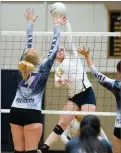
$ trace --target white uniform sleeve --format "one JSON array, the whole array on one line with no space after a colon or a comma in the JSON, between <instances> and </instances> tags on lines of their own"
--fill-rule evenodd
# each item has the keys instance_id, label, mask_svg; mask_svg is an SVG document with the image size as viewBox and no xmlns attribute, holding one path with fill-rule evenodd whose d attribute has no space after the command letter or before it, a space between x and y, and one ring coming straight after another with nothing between
<instances>
[{"instance_id":1,"label":"white uniform sleeve","mask_svg":"<svg viewBox=\"0 0 121 153\"><path fill-rule=\"evenodd\" d=\"M61 141L65 144L67 144L69 140L68 138L69 134L69 130L70 126L61 134Z\"/></svg>"},{"instance_id":2,"label":"white uniform sleeve","mask_svg":"<svg viewBox=\"0 0 121 153\"><path fill-rule=\"evenodd\" d=\"M72 56L76 56L77 58L78 54L76 48L73 42L72 41L72 37L70 33L67 37L67 41L68 43L67 48L68 54L70 52ZM68 32L72 32L71 26L69 22L69 20L65 25L65 31Z\"/></svg>"}]
</instances>

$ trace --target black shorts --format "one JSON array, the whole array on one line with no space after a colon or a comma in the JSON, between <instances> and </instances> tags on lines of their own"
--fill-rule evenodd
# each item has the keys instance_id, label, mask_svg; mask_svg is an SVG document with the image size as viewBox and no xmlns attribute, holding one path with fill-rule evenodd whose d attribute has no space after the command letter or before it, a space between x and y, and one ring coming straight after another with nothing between
<instances>
[{"instance_id":1,"label":"black shorts","mask_svg":"<svg viewBox=\"0 0 121 153\"><path fill-rule=\"evenodd\" d=\"M41 112L42 111L37 110L29 109L16 108L12 107L10 111L10 120L9 118L10 123L23 126L28 125L34 123L42 123L43 119Z\"/></svg>"},{"instance_id":2,"label":"black shorts","mask_svg":"<svg viewBox=\"0 0 121 153\"><path fill-rule=\"evenodd\" d=\"M91 104L96 105L96 100L94 92L92 88L93 87L91 87L87 88L84 92L80 92L80 93L73 96L75 97L69 98L67 99L71 101L73 102L79 107L80 107L85 104Z\"/></svg>"},{"instance_id":3,"label":"black shorts","mask_svg":"<svg viewBox=\"0 0 121 153\"><path fill-rule=\"evenodd\" d=\"M116 138L121 139L121 128L116 128L115 126L114 131L113 135L116 137Z\"/></svg>"}]
</instances>

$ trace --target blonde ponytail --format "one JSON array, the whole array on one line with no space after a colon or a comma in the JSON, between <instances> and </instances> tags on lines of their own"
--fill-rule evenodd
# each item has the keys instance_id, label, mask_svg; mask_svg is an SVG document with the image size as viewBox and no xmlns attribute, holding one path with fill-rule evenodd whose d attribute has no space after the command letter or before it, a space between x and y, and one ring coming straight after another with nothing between
<instances>
[{"instance_id":1,"label":"blonde ponytail","mask_svg":"<svg viewBox=\"0 0 121 153\"><path fill-rule=\"evenodd\" d=\"M28 63L30 62L22 61L20 62L19 62L18 66L19 70L21 73L24 80L26 80L28 78L29 74L35 70L35 68L34 64Z\"/></svg>"}]
</instances>

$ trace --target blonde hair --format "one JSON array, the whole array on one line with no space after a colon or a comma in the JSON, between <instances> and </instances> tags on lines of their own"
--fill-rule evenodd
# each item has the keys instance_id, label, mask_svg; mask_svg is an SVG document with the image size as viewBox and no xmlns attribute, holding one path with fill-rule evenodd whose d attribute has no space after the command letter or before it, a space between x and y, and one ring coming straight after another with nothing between
<instances>
[{"instance_id":1,"label":"blonde hair","mask_svg":"<svg viewBox=\"0 0 121 153\"><path fill-rule=\"evenodd\" d=\"M35 51L32 50L34 49L28 49L24 54L24 60L18 63L18 67L20 72L21 72L23 79L26 80L30 73L34 71L35 69L35 67L38 63L39 65L39 54Z\"/></svg>"}]
</instances>

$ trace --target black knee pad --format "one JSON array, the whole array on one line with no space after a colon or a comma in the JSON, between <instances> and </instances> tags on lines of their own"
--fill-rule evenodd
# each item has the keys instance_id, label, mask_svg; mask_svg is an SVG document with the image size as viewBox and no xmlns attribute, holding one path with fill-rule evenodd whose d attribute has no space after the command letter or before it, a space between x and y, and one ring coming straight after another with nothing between
<instances>
[{"instance_id":1,"label":"black knee pad","mask_svg":"<svg viewBox=\"0 0 121 153\"><path fill-rule=\"evenodd\" d=\"M25 153L37 153L37 150L28 150L30 151L26 151Z\"/></svg>"},{"instance_id":2,"label":"black knee pad","mask_svg":"<svg viewBox=\"0 0 121 153\"><path fill-rule=\"evenodd\" d=\"M61 135L64 131L61 127L60 125L56 125L53 131L58 135Z\"/></svg>"},{"instance_id":3,"label":"black knee pad","mask_svg":"<svg viewBox=\"0 0 121 153\"><path fill-rule=\"evenodd\" d=\"M19 151L15 150L14 153L25 153L25 151Z\"/></svg>"}]
</instances>

